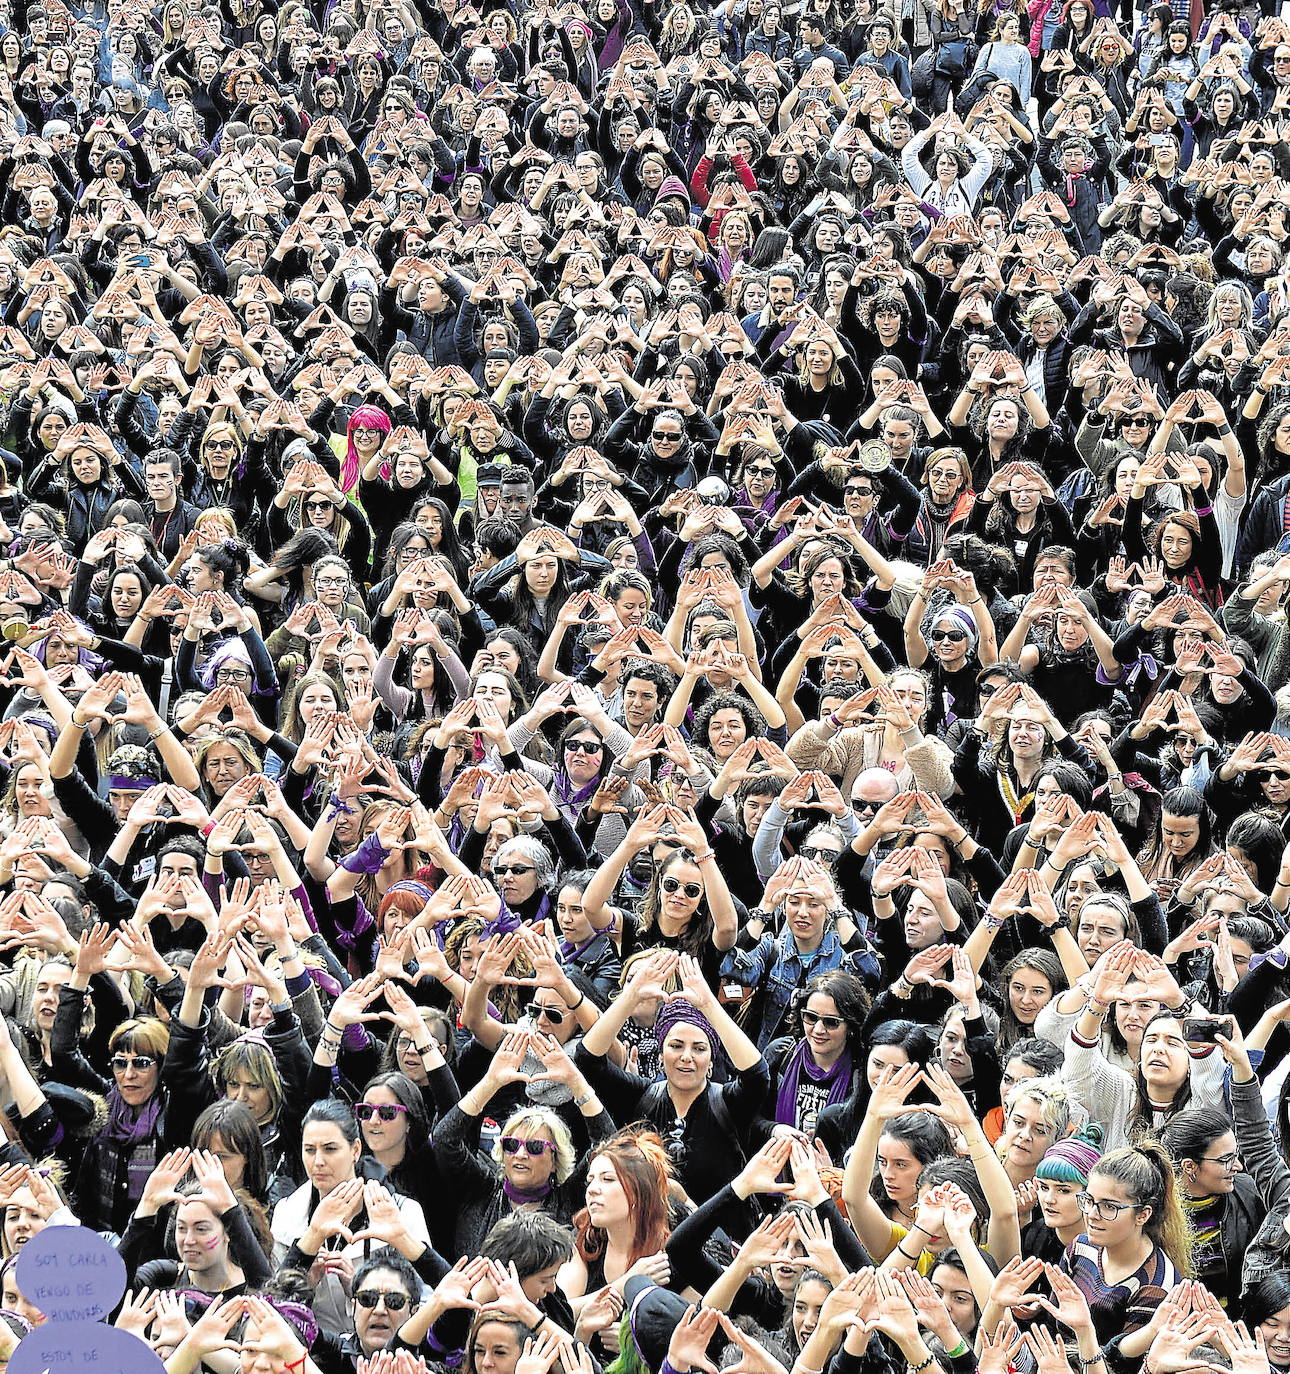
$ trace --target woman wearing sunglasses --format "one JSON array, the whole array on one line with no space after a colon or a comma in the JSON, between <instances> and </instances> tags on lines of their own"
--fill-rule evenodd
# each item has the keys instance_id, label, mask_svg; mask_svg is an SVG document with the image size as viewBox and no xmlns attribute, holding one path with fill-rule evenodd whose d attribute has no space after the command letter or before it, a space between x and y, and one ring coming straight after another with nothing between
<instances>
[{"instance_id":1,"label":"woman wearing sunglasses","mask_svg":"<svg viewBox=\"0 0 1290 1374\"><path fill-rule=\"evenodd\" d=\"M365 582L369 568L373 538L372 528L364 512L328 477L311 479L291 471L291 459L287 458L286 480L270 505L267 514L267 527L274 546L286 543L293 535L305 530L325 532L333 538L350 568Z\"/></svg>"},{"instance_id":2,"label":"woman wearing sunglasses","mask_svg":"<svg viewBox=\"0 0 1290 1374\"><path fill-rule=\"evenodd\" d=\"M574 706L580 709L560 730L550 765L527 758L524 767L540 781L568 825L575 828L585 848L607 854L622 840L626 827L617 807L631 814L643 804L645 796L630 784L609 811L593 810L591 804L601 786L632 745L632 735L610 717L597 693L563 679L540 692L529 710L511 727L511 738L518 750L524 751L546 723Z\"/></svg>"},{"instance_id":3,"label":"woman wearing sunglasses","mask_svg":"<svg viewBox=\"0 0 1290 1374\"><path fill-rule=\"evenodd\" d=\"M767 519L773 515L779 503L782 484L776 458L782 459L783 454L775 454L762 445L750 443L743 446L743 458L738 471L732 501L735 512L751 534L756 534Z\"/></svg>"},{"instance_id":4,"label":"woman wearing sunglasses","mask_svg":"<svg viewBox=\"0 0 1290 1374\"><path fill-rule=\"evenodd\" d=\"M345 1354L356 1354L370 1359L387 1346L396 1333L420 1307L422 1281L415 1268L405 1260L388 1249L383 1249L361 1264L355 1272L353 1290L353 1338L345 1338L343 1348Z\"/></svg>"},{"instance_id":5,"label":"woman wearing sunglasses","mask_svg":"<svg viewBox=\"0 0 1290 1374\"><path fill-rule=\"evenodd\" d=\"M802 1132L814 1135L820 1113L827 1107L847 1102L857 1094L866 1068L862 1035L870 1000L862 982L850 972L834 971L816 975L806 985L798 1005L800 1035L789 1033L771 1041L764 1051L772 1083L763 1111L775 1134Z\"/></svg>"},{"instance_id":6,"label":"woman wearing sunglasses","mask_svg":"<svg viewBox=\"0 0 1290 1374\"><path fill-rule=\"evenodd\" d=\"M452 1181L451 1198L436 1209L452 1227L452 1255L475 1255L494 1224L515 1211L541 1211L568 1225L580 1201L585 1170L580 1165L566 1116L578 1125L580 1148L610 1138L615 1126L591 1085L554 1039L532 1030L508 1032L493 1054L486 1073L435 1126L433 1152L441 1176ZM485 1110L500 1119L504 1108L515 1101L515 1086L528 1083L539 1077L546 1088L563 1087L564 1115L547 1106L524 1103L508 1113L489 1159L481 1152L480 1139Z\"/></svg>"},{"instance_id":7,"label":"woman wearing sunglasses","mask_svg":"<svg viewBox=\"0 0 1290 1374\"><path fill-rule=\"evenodd\" d=\"M601 786L609 776L619 756L630 743L630 736L605 718L603 739L598 723L576 716L562 731L558 742L555 772L549 787L559 808L578 829L580 837L588 851L594 846L601 853L610 853L625 833L625 825L618 813L593 810L591 804ZM616 804L631 812L644 803L644 795L629 783L626 791Z\"/></svg>"},{"instance_id":8,"label":"woman wearing sunglasses","mask_svg":"<svg viewBox=\"0 0 1290 1374\"><path fill-rule=\"evenodd\" d=\"M924 668L931 680L926 690L930 707L927 717L918 724L928 734L941 734L956 719L969 719L977 714L980 698L978 677L982 669L999 661L992 622L969 575L957 575L952 586L944 580L925 579L921 593L911 601L903 629L907 662L914 668ZM926 604L933 591L950 585L951 599L941 597L935 609L929 612Z\"/></svg>"},{"instance_id":9,"label":"woman wearing sunglasses","mask_svg":"<svg viewBox=\"0 0 1290 1374\"><path fill-rule=\"evenodd\" d=\"M398 1071L379 1073L366 1084L361 1099L353 1105L362 1137L364 1157L374 1160L383 1170L388 1186L420 1203L429 1223L443 1181L432 1164L428 1149L430 1122L421 1090L407 1075ZM447 1076L447 1083L437 1071L431 1070L431 1084L438 1084L446 1109L456 1095L456 1085L428 1031L421 1032L429 1041L420 1046L430 1052L424 1058L428 1066L434 1058Z\"/></svg>"},{"instance_id":10,"label":"woman wearing sunglasses","mask_svg":"<svg viewBox=\"0 0 1290 1374\"><path fill-rule=\"evenodd\" d=\"M659 807L638 813L624 838L584 890L583 903L588 918L597 930L615 932L624 960L640 949L662 947L697 958L705 978L715 982L725 953L735 945L739 923L730 890L717 864L706 831L691 812L674 812L670 820ZM644 897L634 918L610 905L626 869L652 850L655 860Z\"/></svg>"},{"instance_id":11,"label":"woman wearing sunglasses","mask_svg":"<svg viewBox=\"0 0 1290 1374\"><path fill-rule=\"evenodd\" d=\"M168 1097L161 1083L161 1067L170 1043L170 1032L160 1020L149 1017L130 1018L117 1027L107 1042L109 1079L102 1076L84 1055L81 1033L91 976L103 981L108 940L85 940L79 949L71 978L61 996L51 1038L51 1077L60 1083L94 1092L107 1099L107 1121L82 1154L72 1193L74 1211L86 1227L123 1234L142 1195L144 1184L165 1135Z\"/></svg>"},{"instance_id":12,"label":"woman wearing sunglasses","mask_svg":"<svg viewBox=\"0 0 1290 1374\"><path fill-rule=\"evenodd\" d=\"M542 1074L544 1053L559 1065L557 1078L551 1081L549 1073L525 1088L525 1096L532 1102L559 1108L586 1094L585 1085L573 1080L567 1060L567 1047L596 1021L597 1007L586 995L587 978L561 961L556 945L537 936L528 926L515 933L491 936L483 948L461 1006L460 1025L473 1036L476 1048L496 1052L514 1035L531 1037L524 1072L531 1075ZM530 994L529 986L516 986L516 982L534 980L531 997L522 1011L518 994Z\"/></svg>"},{"instance_id":13,"label":"woman wearing sunglasses","mask_svg":"<svg viewBox=\"0 0 1290 1374\"><path fill-rule=\"evenodd\" d=\"M348 1293L357 1267L379 1243L391 1244L408 1258L422 1259L431 1246L421 1205L375 1182L384 1173L378 1164L363 1158L360 1126L348 1105L335 1097L312 1103L304 1117L301 1133L301 1158L307 1180L272 1210L273 1264L307 1273L314 1290L312 1302L320 1327L341 1334L350 1328Z\"/></svg>"}]
</instances>

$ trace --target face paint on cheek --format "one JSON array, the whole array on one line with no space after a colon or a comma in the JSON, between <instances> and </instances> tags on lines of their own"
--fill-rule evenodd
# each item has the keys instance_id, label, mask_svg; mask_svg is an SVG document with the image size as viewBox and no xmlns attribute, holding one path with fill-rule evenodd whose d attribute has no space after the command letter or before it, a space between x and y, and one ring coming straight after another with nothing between
<instances>
[{"instance_id":1,"label":"face paint on cheek","mask_svg":"<svg viewBox=\"0 0 1290 1374\"><path fill-rule=\"evenodd\" d=\"M209 1251L215 1249L220 1243L220 1238L217 1236L208 1241L198 1241L202 1248Z\"/></svg>"}]
</instances>

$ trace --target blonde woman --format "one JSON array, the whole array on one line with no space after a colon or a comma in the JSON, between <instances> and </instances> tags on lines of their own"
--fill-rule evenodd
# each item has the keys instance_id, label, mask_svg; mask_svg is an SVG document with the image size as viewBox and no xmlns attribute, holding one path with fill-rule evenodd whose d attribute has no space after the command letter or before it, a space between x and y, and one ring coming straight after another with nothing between
<instances>
[{"instance_id":1,"label":"blonde woman","mask_svg":"<svg viewBox=\"0 0 1290 1374\"><path fill-rule=\"evenodd\" d=\"M755 231L749 214L743 210L730 210L723 215L715 236L717 251L717 269L722 282L728 281L750 257Z\"/></svg>"}]
</instances>

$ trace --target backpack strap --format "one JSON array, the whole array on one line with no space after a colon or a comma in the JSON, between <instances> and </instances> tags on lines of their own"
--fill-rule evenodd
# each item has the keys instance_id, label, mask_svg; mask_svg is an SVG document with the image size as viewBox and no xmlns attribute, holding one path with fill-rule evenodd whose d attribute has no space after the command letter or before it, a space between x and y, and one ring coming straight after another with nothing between
<instances>
[{"instance_id":1,"label":"backpack strap","mask_svg":"<svg viewBox=\"0 0 1290 1374\"><path fill-rule=\"evenodd\" d=\"M719 1130L729 1141L732 1147L737 1147L737 1136L735 1124L727 1106L720 1085L709 1084L706 1090L707 1101Z\"/></svg>"}]
</instances>

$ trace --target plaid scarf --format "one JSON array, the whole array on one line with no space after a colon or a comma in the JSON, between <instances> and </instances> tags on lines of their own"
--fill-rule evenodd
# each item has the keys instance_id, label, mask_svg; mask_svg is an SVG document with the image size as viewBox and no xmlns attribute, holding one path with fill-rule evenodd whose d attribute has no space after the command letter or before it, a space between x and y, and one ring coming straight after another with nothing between
<instances>
[{"instance_id":1,"label":"plaid scarf","mask_svg":"<svg viewBox=\"0 0 1290 1374\"><path fill-rule=\"evenodd\" d=\"M100 1136L98 1159L101 1195L110 1204L115 1197L118 1180L123 1163L126 1171L128 1199L132 1205L141 1198L145 1185L157 1162L157 1125L162 1106L162 1097L158 1092L140 1109L136 1110L124 1102L114 1085L108 1095L108 1120Z\"/></svg>"}]
</instances>

